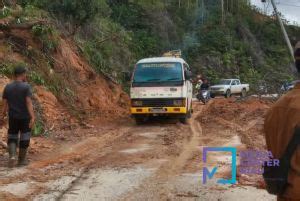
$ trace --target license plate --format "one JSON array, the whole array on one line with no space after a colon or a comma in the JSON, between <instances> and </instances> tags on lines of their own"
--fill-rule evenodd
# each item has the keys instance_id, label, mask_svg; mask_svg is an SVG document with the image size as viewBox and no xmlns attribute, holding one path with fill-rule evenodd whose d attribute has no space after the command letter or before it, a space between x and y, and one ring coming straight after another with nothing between
<instances>
[{"instance_id":1,"label":"license plate","mask_svg":"<svg viewBox=\"0 0 300 201\"><path fill-rule=\"evenodd\" d=\"M155 113L164 113L167 111L163 108L152 108L151 107L150 112Z\"/></svg>"}]
</instances>

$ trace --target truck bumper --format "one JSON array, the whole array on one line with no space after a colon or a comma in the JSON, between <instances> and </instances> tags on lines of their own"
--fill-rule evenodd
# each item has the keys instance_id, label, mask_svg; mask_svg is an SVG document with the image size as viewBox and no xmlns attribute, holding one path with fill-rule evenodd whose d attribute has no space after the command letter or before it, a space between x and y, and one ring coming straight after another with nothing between
<instances>
[{"instance_id":1,"label":"truck bumper","mask_svg":"<svg viewBox=\"0 0 300 201\"><path fill-rule=\"evenodd\" d=\"M165 114L187 114L187 108L185 107L151 107L131 107L131 114Z\"/></svg>"}]
</instances>

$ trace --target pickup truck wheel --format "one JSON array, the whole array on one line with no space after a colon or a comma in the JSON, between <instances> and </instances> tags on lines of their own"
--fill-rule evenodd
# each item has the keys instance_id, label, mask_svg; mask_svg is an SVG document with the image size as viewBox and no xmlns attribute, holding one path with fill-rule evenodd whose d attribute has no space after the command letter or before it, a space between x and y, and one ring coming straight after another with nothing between
<instances>
[{"instance_id":1,"label":"pickup truck wheel","mask_svg":"<svg viewBox=\"0 0 300 201\"><path fill-rule=\"evenodd\" d=\"M247 93L246 89L242 89L241 96L242 98L246 97Z\"/></svg>"},{"instance_id":2,"label":"pickup truck wheel","mask_svg":"<svg viewBox=\"0 0 300 201\"><path fill-rule=\"evenodd\" d=\"M215 94L211 94L210 96L211 98L215 98Z\"/></svg>"},{"instance_id":3,"label":"pickup truck wheel","mask_svg":"<svg viewBox=\"0 0 300 201\"><path fill-rule=\"evenodd\" d=\"M230 98L231 94L231 90L230 92L229 88L226 92L225 97L226 98Z\"/></svg>"}]
</instances>

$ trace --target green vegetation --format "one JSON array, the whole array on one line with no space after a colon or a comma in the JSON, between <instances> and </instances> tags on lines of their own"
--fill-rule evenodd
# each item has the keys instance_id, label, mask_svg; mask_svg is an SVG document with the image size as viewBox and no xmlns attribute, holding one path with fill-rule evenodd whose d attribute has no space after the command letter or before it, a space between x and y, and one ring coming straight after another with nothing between
<instances>
[{"instance_id":1,"label":"green vegetation","mask_svg":"<svg viewBox=\"0 0 300 201\"><path fill-rule=\"evenodd\" d=\"M0 75L4 75L8 77L11 77L13 74L14 65L10 63L1 63L0 66Z\"/></svg>"},{"instance_id":2,"label":"green vegetation","mask_svg":"<svg viewBox=\"0 0 300 201\"><path fill-rule=\"evenodd\" d=\"M38 120L39 121L36 121L34 126L32 130L32 135L36 137L37 136L39 136L43 134L44 132L44 126L42 121Z\"/></svg>"},{"instance_id":3,"label":"green vegetation","mask_svg":"<svg viewBox=\"0 0 300 201\"><path fill-rule=\"evenodd\" d=\"M71 84L59 73L53 73L54 63L54 55L57 51L60 44L60 37L75 41L79 51L89 62L96 71L112 78L123 85L125 90L128 91L128 84L125 80L123 72L132 70L137 60L146 57L158 56L167 51L180 48L195 74L202 74L214 83L223 78L239 78L244 82L251 83L251 90L256 90L260 84L267 85L270 90L277 90L284 81L295 79L290 57L277 22L274 18L264 16L250 6L247 0L225 0L225 11L224 18L222 18L219 1L203 0L204 4L199 0L91 0L84 1L76 0L17 0L18 6L14 5L14 1L0 9L0 19L13 19L16 24L39 22L30 27L33 38L42 47L34 47L26 46L26 42L21 38L13 37L6 41L6 45L2 51L10 53L17 50L26 58L26 66L30 67L29 79L32 84L44 86L60 99L68 101L67 106L77 115L73 106L76 98ZM46 133L41 109L36 102L38 120L33 131L34 135ZM0 74L12 77L13 67L17 64L8 59L0 63ZM294 26L287 26L288 33L293 43L300 39L300 27Z\"/></svg>"},{"instance_id":4,"label":"green vegetation","mask_svg":"<svg viewBox=\"0 0 300 201\"><path fill-rule=\"evenodd\" d=\"M58 43L57 36L61 34L73 37L82 53L88 60L97 72L106 74L125 85L121 72L132 69L136 61L144 57L159 56L164 52L173 49L181 49L194 72L203 74L213 82L217 82L220 78L238 77L244 82L249 82L255 88L257 83L263 81L276 88L285 80L294 79L289 55L277 22L274 18L266 17L250 6L248 0L225 0L225 16L222 22L220 2L205 0L203 5L200 0L150 0L89 0L84 2L77 0L19 0L18 2L23 8L23 14L18 18L24 21L30 19L45 18L51 20L60 32L51 27L44 25L37 25L32 28L32 32L43 45L44 53L54 53ZM299 40L300 28L295 26L288 26L288 32L293 42ZM35 75L33 79L36 83L45 84L49 83L46 78L39 79ZM1 17L10 15L11 9L2 10ZM51 86L53 91L59 90L58 86Z\"/></svg>"},{"instance_id":5,"label":"green vegetation","mask_svg":"<svg viewBox=\"0 0 300 201\"><path fill-rule=\"evenodd\" d=\"M0 12L0 19L3 18L4 18L10 15L11 13L11 12L10 8L6 7L5 7L1 9Z\"/></svg>"},{"instance_id":6,"label":"green vegetation","mask_svg":"<svg viewBox=\"0 0 300 201\"><path fill-rule=\"evenodd\" d=\"M43 25L37 24L39 25L34 25L32 28L32 32L35 37L41 42L43 47L42 46L43 51L47 53L52 52L57 48L58 44L58 35L54 28L53 28L49 26Z\"/></svg>"},{"instance_id":7,"label":"green vegetation","mask_svg":"<svg viewBox=\"0 0 300 201\"><path fill-rule=\"evenodd\" d=\"M45 85L46 82L45 81L39 74L34 71L31 71L29 75L29 79L34 83L37 85Z\"/></svg>"}]
</instances>

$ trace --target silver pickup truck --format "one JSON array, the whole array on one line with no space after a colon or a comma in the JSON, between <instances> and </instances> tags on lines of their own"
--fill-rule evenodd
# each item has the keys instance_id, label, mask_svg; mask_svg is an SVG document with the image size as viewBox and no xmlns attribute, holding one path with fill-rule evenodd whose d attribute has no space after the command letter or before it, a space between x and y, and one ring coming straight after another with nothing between
<instances>
[{"instance_id":1,"label":"silver pickup truck","mask_svg":"<svg viewBox=\"0 0 300 201\"><path fill-rule=\"evenodd\" d=\"M221 80L220 80L219 84L211 86L210 90L211 92L211 97L217 96L218 95L222 95L228 98L233 94L240 94L244 98L249 90L249 84L241 84L240 80L238 79L223 79Z\"/></svg>"}]
</instances>

